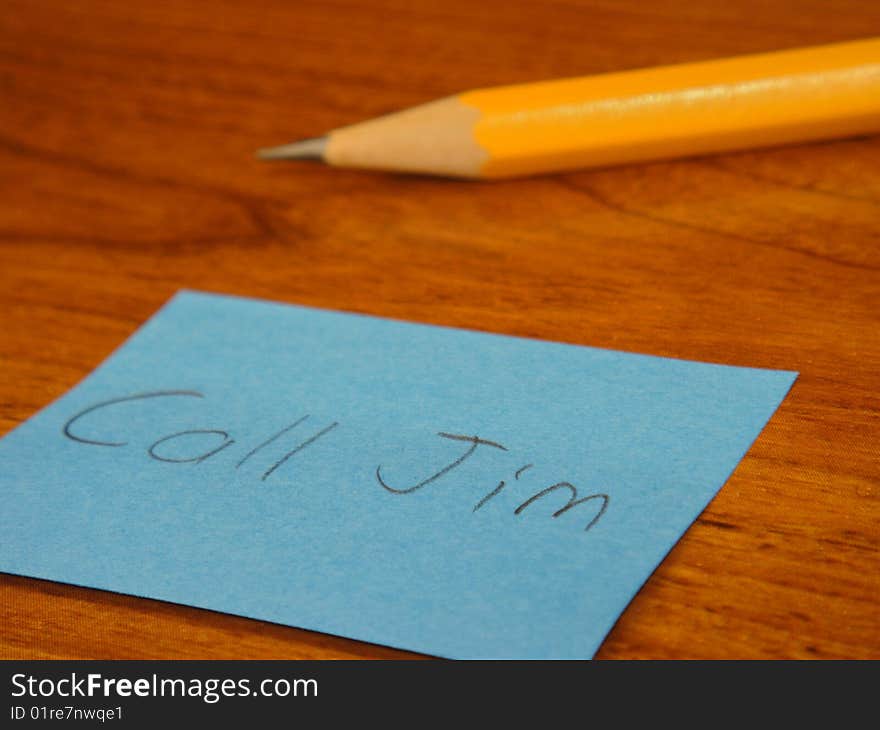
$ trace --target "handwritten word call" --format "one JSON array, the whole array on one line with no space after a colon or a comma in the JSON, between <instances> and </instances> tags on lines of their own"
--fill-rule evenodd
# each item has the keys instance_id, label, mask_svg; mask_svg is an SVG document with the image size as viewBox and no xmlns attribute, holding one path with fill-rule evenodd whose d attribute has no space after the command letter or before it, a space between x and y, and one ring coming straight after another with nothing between
<instances>
[{"instance_id":1,"label":"handwritten word call","mask_svg":"<svg viewBox=\"0 0 880 730\"><path fill-rule=\"evenodd\" d=\"M237 442L227 430L211 428L185 430L163 436L152 443L147 450L149 457L157 461L177 464L205 462ZM204 394L190 390L168 390L139 393L99 402L79 412L67 421L62 430L65 437L82 444L101 447L125 447L128 441L107 441L86 433L78 422L86 416L123 403L159 398L183 397L204 398ZM502 444L476 436L439 432L438 437L468 444L465 451L456 459L421 481L408 486L392 485L383 475L383 465L376 466L375 477L378 485L388 493L396 495L411 494L440 480L466 462L480 449L496 449L508 451ZM514 509L514 514L519 515L539 499L558 491L568 494L568 502L551 515L556 518L583 504L593 503L599 509L585 527L585 531L590 530L605 513L610 502L609 494L596 493L580 497L577 487L566 481L561 481L544 488L531 496ZM260 480L265 481L294 456L337 428L341 424L334 422L316 430L289 450L278 460L263 471ZM263 449L304 424L311 416L305 415L285 427L247 452L234 466L237 470ZM184 456L174 455L173 447L176 441L178 446L193 436L213 438L214 443L206 450ZM507 487L507 481L501 480L495 488L480 499L471 512L477 512ZM514 475L514 481L519 481L521 476L535 465L528 463L519 468Z\"/></svg>"}]
</instances>

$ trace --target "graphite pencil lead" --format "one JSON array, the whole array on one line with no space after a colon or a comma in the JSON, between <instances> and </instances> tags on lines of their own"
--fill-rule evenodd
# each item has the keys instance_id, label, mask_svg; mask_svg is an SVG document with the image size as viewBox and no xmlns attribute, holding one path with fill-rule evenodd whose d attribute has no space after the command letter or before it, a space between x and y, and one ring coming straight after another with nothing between
<instances>
[{"instance_id":1,"label":"graphite pencil lead","mask_svg":"<svg viewBox=\"0 0 880 730\"><path fill-rule=\"evenodd\" d=\"M326 137L306 139L275 147L263 148L257 151L257 158L265 160L285 160L292 159L319 160L323 159L327 141Z\"/></svg>"}]
</instances>

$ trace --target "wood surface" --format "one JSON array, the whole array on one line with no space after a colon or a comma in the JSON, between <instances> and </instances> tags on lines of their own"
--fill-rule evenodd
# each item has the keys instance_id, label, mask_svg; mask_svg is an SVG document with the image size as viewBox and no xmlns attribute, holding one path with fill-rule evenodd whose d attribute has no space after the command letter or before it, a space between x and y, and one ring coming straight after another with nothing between
<instances>
[{"instance_id":1,"label":"wood surface","mask_svg":"<svg viewBox=\"0 0 880 730\"><path fill-rule=\"evenodd\" d=\"M180 287L189 287L467 328L683 358L801 371L793 390L724 488L642 589L604 643L599 658L880 658L880 136L508 182L470 183L255 161L254 150L471 88L840 41L880 34L880 4L866 1L694 0L462 0L206 1L4 0L0 28L0 433L6 433L81 380ZM200 610L12 576L0 576L0 658L332 658L413 656L389 649Z\"/></svg>"}]
</instances>

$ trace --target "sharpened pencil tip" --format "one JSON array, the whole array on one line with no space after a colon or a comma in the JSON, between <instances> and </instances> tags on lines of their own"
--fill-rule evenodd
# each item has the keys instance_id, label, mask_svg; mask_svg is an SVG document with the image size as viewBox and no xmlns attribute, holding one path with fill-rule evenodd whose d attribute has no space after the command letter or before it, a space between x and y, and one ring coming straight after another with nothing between
<instances>
[{"instance_id":1,"label":"sharpened pencil tip","mask_svg":"<svg viewBox=\"0 0 880 730\"><path fill-rule=\"evenodd\" d=\"M326 136L302 140L279 146L259 149L256 154L259 159L266 160L322 160L326 146L327 140Z\"/></svg>"}]
</instances>

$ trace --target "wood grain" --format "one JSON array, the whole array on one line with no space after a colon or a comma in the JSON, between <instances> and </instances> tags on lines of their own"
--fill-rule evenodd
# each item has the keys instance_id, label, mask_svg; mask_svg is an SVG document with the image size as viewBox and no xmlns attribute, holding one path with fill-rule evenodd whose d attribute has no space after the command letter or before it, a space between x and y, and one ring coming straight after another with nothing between
<instances>
[{"instance_id":1,"label":"wood grain","mask_svg":"<svg viewBox=\"0 0 880 730\"><path fill-rule=\"evenodd\" d=\"M253 150L473 87L575 75L852 39L879 32L880 4L856 0L788 2L780 0L577 0L507 1L352 0L248 3L241 0L154 2L6 0L0 22L0 429L4 434L77 383L178 289L187 287L666 356L801 371L797 385L728 483L643 588L606 640L599 657L880 657L880 137L518 181L478 184L256 162ZM323 658L409 656L403 652L199 610L11 576L0 577L0 657L300 657Z\"/></svg>"}]
</instances>

